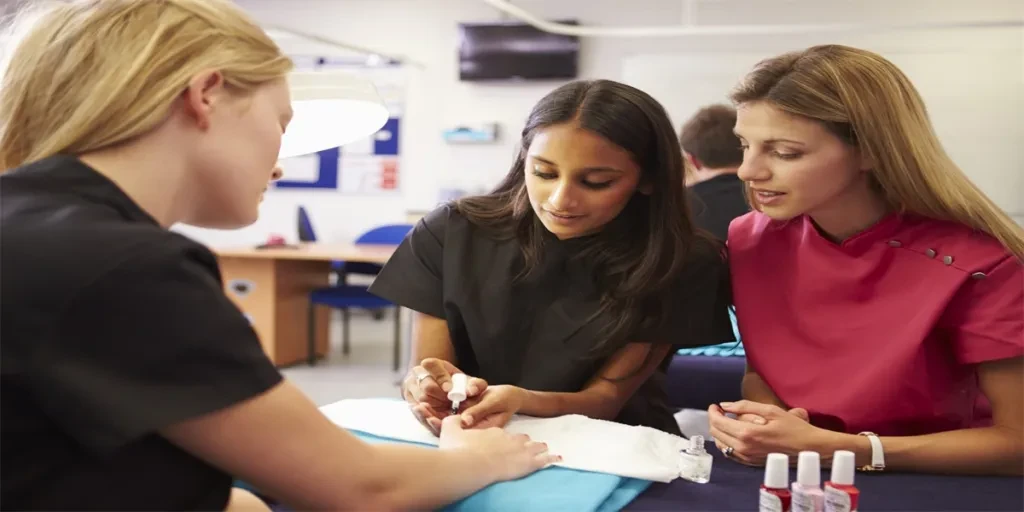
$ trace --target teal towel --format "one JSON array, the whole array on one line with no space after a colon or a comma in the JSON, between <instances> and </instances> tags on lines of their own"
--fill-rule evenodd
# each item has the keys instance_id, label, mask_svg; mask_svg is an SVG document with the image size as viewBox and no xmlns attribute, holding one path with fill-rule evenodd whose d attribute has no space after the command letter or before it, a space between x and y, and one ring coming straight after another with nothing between
<instances>
[{"instance_id":1,"label":"teal towel","mask_svg":"<svg viewBox=\"0 0 1024 512\"><path fill-rule=\"evenodd\" d=\"M677 355L686 356L717 356L728 357L732 356L739 357L745 357L745 353L739 331L736 317L734 311L730 308L729 313L736 341L728 342L715 345L681 349L677 351Z\"/></svg>"},{"instance_id":2,"label":"teal towel","mask_svg":"<svg viewBox=\"0 0 1024 512\"><path fill-rule=\"evenodd\" d=\"M485 510L491 512L549 511L553 512L574 511L617 512L625 507L650 486L652 482L600 473L586 472L558 467L550 467L518 480L494 484L441 510L448 512L473 512ZM396 443L413 444L371 435L361 432L352 432L369 443Z\"/></svg>"}]
</instances>

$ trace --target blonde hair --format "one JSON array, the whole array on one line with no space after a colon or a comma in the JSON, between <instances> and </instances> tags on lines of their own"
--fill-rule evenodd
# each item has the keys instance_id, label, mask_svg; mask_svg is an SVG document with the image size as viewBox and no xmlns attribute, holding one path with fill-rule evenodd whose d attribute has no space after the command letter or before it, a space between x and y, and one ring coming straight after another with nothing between
<instances>
[{"instance_id":1,"label":"blonde hair","mask_svg":"<svg viewBox=\"0 0 1024 512\"><path fill-rule=\"evenodd\" d=\"M80 154L120 144L148 132L166 119L173 101L184 91L193 75L205 70L220 70L228 87L243 93L287 75L294 65L258 25L229 0L75 0L26 9L15 20L0 84L0 170L6 170L58 154Z\"/></svg>"},{"instance_id":2,"label":"blonde hair","mask_svg":"<svg viewBox=\"0 0 1024 512\"><path fill-rule=\"evenodd\" d=\"M760 61L732 92L730 97L736 104L765 101L788 113L820 121L834 134L859 150L875 164L872 174L877 189L891 208L937 219L957 222L992 236L1020 259L1024 259L1024 230L972 183L946 153L933 129L920 95L906 76L891 62L872 52L840 45L822 45Z\"/></svg>"}]
</instances>

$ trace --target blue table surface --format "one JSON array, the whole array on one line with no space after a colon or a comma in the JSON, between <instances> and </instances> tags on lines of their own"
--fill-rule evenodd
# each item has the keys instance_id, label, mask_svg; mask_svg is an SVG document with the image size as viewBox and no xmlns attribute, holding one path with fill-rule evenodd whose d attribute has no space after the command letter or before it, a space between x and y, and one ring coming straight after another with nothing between
<instances>
[{"instance_id":1,"label":"blue table surface","mask_svg":"<svg viewBox=\"0 0 1024 512\"><path fill-rule=\"evenodd\" d=\"M975 477L911 474L890 472L876 473L858 473L854 482L861 492L859 510L867 512L890 511L908 512L913 511L943 512L952 511L1024 511L1024 477ZM710 442L707 447L714 458L710 483L698 484L679 479L669 484L655 483L624 510L630 511L757 511L759 487L763 480L763 469L745 466L724 457ZM822 483L828 480L829 470L822 472ZM791 482L796 472L791 471Z\"/></svg>"}]
</instances>

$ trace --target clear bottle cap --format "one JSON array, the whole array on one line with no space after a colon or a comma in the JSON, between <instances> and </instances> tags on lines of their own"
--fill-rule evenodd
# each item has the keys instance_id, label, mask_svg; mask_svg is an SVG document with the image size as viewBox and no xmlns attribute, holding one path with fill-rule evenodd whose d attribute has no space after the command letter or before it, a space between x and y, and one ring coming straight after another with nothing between
<instances>
[{"instance_id":1,"label":"clear bottle cap","mask_svg":"<svg viewBox=\"0 0 1024 512\"><path fill-rule=\"evenodd\" d=\"M770 453L767 458L764 480L764 486L768 488L779 489L784 489L788 487L789 479L789 459L788 455L780 453Z\"/></svg>"},{"instance_id":2,"label":"clear bottle cap","mask_svg":"<svg viewBox=\"0 0 1024 512\"><path fill-rule=\"evenodd\" d=\"M820 457L817 452L809 451L803 451L799 453L797 469L797 483L802 486L819 488L821 484L820 478L821 474L820 467Z\"/></svg>"},{"instance_id":3,"label":"clear bottle cap","mask_svg":"<svg viewBox=\"0 0 1024 512\"><path fill-rule=\"evenodd\" d=\"M853 485L855 472L855 453L845 450L840 450L835 452L833 457L830 481L833 483L843 485Z\"/></svg>"},{"instance_id":4,"label":"clear bottle cap","mask_svg":"<svg viewBox=\"0 0 1024 512\"><path fill-rule=\"evenodd\" d=\"M695 435L689 438L689 446L686 451L687 453L695 455L699 455L705 453L705 441L703 436L699 435Z\"/></svg>"},{"instance_id":5,"label":"clear bottle cap","mask_svg":"<svg viewBox=\"0 0 1024 512\"><path fill-rule=\"evenodd\" d=\"M462 373L459 373L452 375L452 387L446 397L453 402L462 402L466 400L467 396L467 383L468 379L466 375Z\"/></svg>"}]
</instances>

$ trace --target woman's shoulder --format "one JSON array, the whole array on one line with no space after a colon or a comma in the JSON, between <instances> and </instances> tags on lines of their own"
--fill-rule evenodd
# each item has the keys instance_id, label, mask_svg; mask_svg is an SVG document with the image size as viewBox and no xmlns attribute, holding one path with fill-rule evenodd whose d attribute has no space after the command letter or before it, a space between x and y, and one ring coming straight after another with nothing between
<instances>
[{"instance_id":1,"label":"woman's shoulder","mask_svg":"<svg viewBox=\"0 0 1024 512\"><path fill-rule=\"evenodd\" d=\"M467 222L466 218L459 212L454 203L450 202L446 202L436 207L418 220L413 229L413 234L417 236L429 236L443 242L449 237L449 233L456 234L463 228Z\"/></svg>"},{"instance_id":2,"label":"woman's shoulder","mask_svg":"<svg viewBox=\"0 0 1024 512\"><path fill-rule=\"evenodd\" d=\"M797 224L794 219L783 221L775 220L758 211L752 211L733 220L730 224L728 232L728 243L730 251L746 249L757 245L763 241L777 236Z\"/></svg>"},{"instance_id":3,"label":"woman's shoulder","mask_svg":"<svg viewBox=\"0 0 1024 512\"><path fill-rule=\"evenodd\" d=\"M421 217L417 223L416 227L422 229L426 229L432 232L439 233L445 233L449 220L453 213L458 214L451 203L443 203L431 210Z\"/></svg>"},{"instance_id":4,"label":"woman's shoulder","mask_svg":"<svg viewBox=\"0 0 1024 512\"><path fill-rule=\"evenodd\" d=\"M482 244L489 247L496 244L504 246L514 241L495 235L491 227L477 224L465 213L460 209L457 202L449 202L440 205L422 217L416 224L413 230L413 237L429 237L435 240L443 246L453 245L462 247L472 245L476 246Z\"/></svg>"},{"instance_id":5,"label":"woman's shoulder","mask_svg":"<svg viewBox=\"0 0 1024 512\"><path fill-rule=\"evenodd\" d=\"M946 266L972 272L983 271L987 268L1013 258L1011 252L996 239L990 235L957 222L942 220L911 214L903 214L901 220L901 226L895 238L900 242L902 249L927 255L935 254L935 258L944 261L949 261Z\"/></svg>"}]
</instances>

